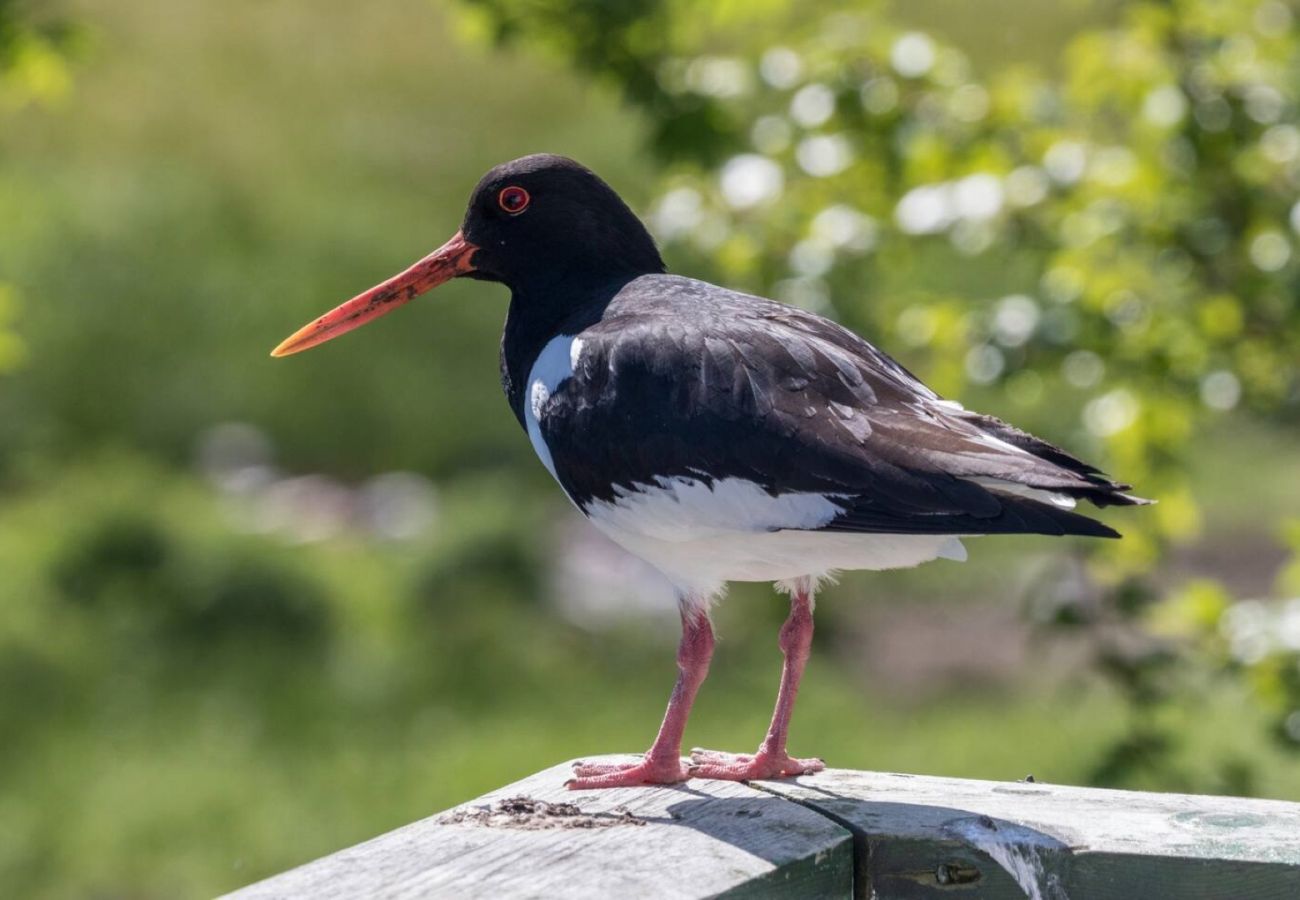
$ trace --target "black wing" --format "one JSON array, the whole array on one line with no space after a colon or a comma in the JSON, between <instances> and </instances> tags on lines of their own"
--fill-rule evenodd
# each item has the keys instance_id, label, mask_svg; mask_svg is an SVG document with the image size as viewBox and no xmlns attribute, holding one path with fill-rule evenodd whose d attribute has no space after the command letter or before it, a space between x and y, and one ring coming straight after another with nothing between
<instances>
[{"instance_id":1,"label":"black wing","mask_svg":"<svg viewBox=\"0 0 1300 900\"><path fill-rule=\"evenodd\" d=\"M844 511L824 528L852 532L962 534L1021 532L1118 536L1111 528L1050 502L1050 495L1086 499L1097 505L1145 503L1076 458L995 418L972 413L939 397L893 360L841 326L804 311L683 279L657 276L651 293L611 304L604 319L581 332L582 349L576 369L541 409L540 425L562 485L580 506L594 499L613 500L617 491L665 477L744 478L772 493L813 492L828 494Z\"/></svg>"}]
</instances>

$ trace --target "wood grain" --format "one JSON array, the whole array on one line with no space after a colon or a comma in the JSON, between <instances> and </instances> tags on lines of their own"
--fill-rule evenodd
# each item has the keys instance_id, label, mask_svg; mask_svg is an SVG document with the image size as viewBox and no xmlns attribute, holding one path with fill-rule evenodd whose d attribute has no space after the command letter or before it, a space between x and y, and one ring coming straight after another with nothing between
<instances>
[{"instance_id":1,"label":"wood grain","mask_svg":"<svg viewBox=\"0 0 1300 900\"><path fill-rule=\"evenodd\" d=\"M274 898L562 898L843 897L851 897L853 860L849 831L807 808L742 784L698 780L674 787L571 792L562 787L571 767L564 763L444 813L423 820L227 895L238 900L270 900Z\"/></svg>"},{"instance_id":2,"label":"wood grain","mask_svg":"<svg viewBox=\"0 0 1300 900\"><path fill-rule=\"evenodd\" d=\"M673 787L571 792L562 787L571 767L564 763L456 808L227 895L238 900L341 898L850 897L901 900L932 898L1067 900L1127 900L1131 898L1230 898L1242 900L1297 900L1300 896L1300 804L1266 800L1102 790L1037 783L976 781L840 770L789 780L740 784L699 780Z\"/></svg>"}]
</instances>

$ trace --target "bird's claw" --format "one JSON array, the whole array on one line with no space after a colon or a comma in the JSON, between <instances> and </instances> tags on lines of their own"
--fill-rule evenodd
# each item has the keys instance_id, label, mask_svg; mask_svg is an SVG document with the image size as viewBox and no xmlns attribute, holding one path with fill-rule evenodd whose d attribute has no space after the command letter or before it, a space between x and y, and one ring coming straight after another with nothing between
<instances>
[{"instance_id":1,"label":"bird's claw","mask_svg":"<svg viewBox=\"0 0 1300 900\"><path fill-rule=\"evenodd\" d=\"M711 779L742 781L782 778L810 774L821 771L825 768L825 761L819 758L795 759L784 753L771 753L760 750L757 754L737 754L696 748L691 751L689 773L691 777Z\"/></svg>"}]
</instances>

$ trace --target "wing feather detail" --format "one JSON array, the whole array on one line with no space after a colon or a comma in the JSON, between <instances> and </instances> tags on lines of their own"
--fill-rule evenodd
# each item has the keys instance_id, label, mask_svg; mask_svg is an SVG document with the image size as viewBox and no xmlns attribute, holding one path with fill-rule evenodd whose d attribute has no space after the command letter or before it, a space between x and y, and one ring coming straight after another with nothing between
<instances>
[{"instance_id":1,"label":"wing feather detail","mask_svg":"<svg viewBox=\"0 0 1300 900\"><path fill-rule=\"evenodd\" d=\"M1100 471L1063 450L995 418L971 412L938 396L898 363L846 329L812 313L671 276L647 276L626 286L599 321L582 331L582 361L572 377L552 393L540 420L561 483L580 506L663 478L746 479L771 494L819 493L833 498L844 512L822 527L834 531L928 534L1036 533L1117 536L1113 530L1067 508L1077 499L1100 506L1144 503Z\"/></svg>"}]
</instances>

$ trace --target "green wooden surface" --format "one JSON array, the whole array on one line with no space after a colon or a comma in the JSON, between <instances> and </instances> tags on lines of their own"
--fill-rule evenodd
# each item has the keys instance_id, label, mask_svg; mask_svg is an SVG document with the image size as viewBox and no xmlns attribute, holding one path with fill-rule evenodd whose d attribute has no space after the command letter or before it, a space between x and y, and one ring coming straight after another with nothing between
<instances>
[{"instance_id":1,"label":"green wooden surface","mask_svg":"<svg viewBox=\"0 0 1300 900\"><path fill-rule=\"evenodd\" d=\"M569 792L563 786L571 767L564 763L455 808L227 895L238 900L277 898L576 897L849 897L900 900L939 898L1066 900L1119 900L1123 898L1207 898L1300 900L1300 804L1269 800L1100 790L1036 783L1005 783L838 770L789 780L740 784L699 780L668 787Z\"/></svg>"}]
</instances>

